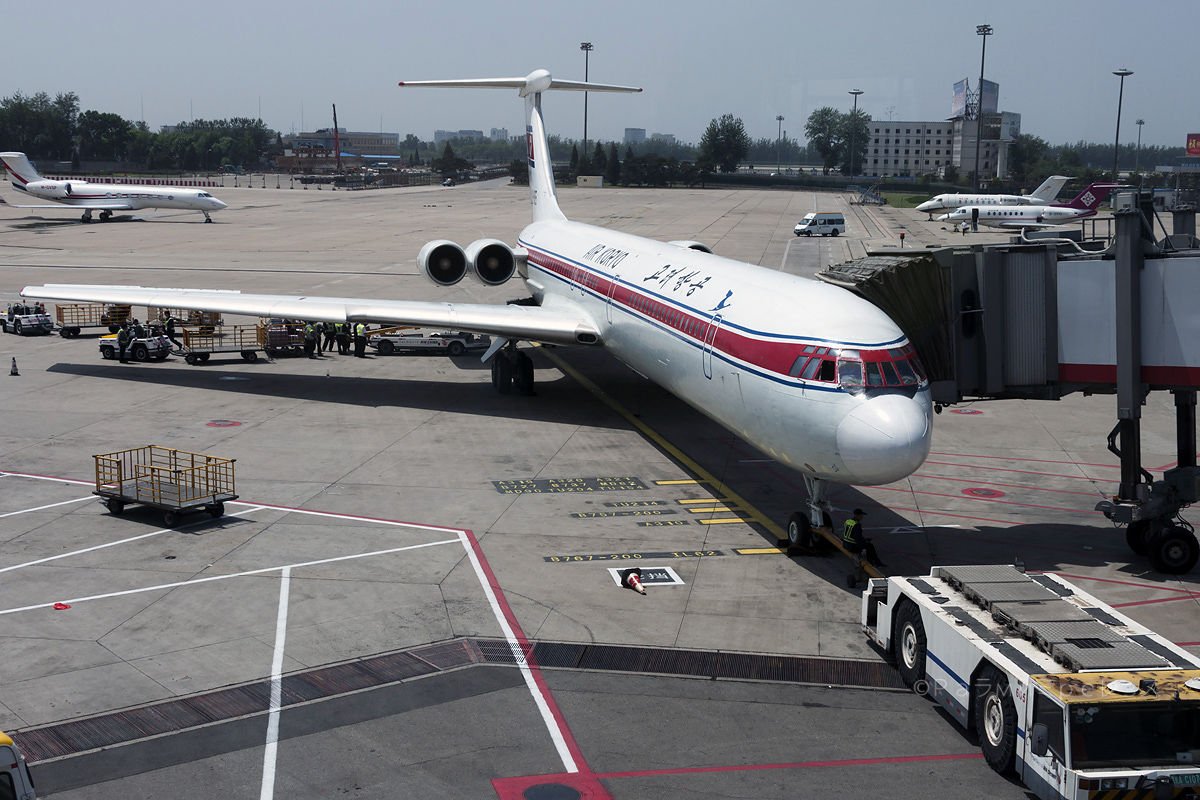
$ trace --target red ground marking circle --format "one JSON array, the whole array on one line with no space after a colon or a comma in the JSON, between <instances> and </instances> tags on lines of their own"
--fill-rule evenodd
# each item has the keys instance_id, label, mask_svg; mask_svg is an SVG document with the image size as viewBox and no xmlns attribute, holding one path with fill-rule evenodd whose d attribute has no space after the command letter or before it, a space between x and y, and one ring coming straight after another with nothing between
<instances>
[{"instance_id":1,"label":"red ground marking circle","mask_svg":"<svg viewBox=\"0 0 1200 800\"><path fill-rule=\"evenodd\" d=\"M972 409L951 409L950 412L951 413L963 415L976 415L983 414L982 410Z\"/></svg>"},{"instance_id":2,"label":"red ground marking circle","mask_svg":"<svg viewBox=\"0 0 1200 800\"><path fill-rule=\"evenodd\" d=\"M972 488L963 489L962 494L973 497L993 499L1005 496L1004 492L993 489L976 487Z\"/></svg>"},{"instance_id":3,"label":"red ground marking circle","mask_svg":"<svg viewBox=\"0 0 1200 800\"><path fill-rule=\"evenodd\" d=\"M240 426L242 423L238 421L228 420L213 420L205 424L208 427L212 427L219 428Z\"/></svg>"}]
</instances>

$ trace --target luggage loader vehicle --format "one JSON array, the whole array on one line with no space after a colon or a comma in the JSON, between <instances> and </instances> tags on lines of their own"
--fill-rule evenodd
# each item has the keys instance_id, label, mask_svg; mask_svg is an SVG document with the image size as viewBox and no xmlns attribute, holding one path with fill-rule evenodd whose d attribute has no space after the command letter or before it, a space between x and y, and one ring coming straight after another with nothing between
<instances>
[{"instance_id":1,"label":"luggage loader vehicle","mask_svg":"<svg viewBox=\"0 0 1200 800\"><path fill-rule=\"evenodd\" d=\"M25 759L11 737L0 731L0 798L18 800L36 800L34 785Z\"/></svg>"},{"instance_id":2,"label":"luggage loader vehicle","mask_svg":"<svg viewBox=\"0 0 1200 800\"><path fill-rule=\"evenodd\" d=\"M44 308L30 304L23 303L9 304L3 316L0 316L0 330L18 335L47 334L53 332L53 321L49 315L44 312Z\"/></svg>"},{"instance_id":3,"label":"luggage loader vehicle","mask_svg":"<svg viewBox=\"0 0 1200 800\"><path fill-rule=\"evenodd\" d=\"M1200 798L1200 659L1063 579L1050 574L1027 575L1012 566L935 566L927 576L871 579L863 595L861 624L869 638L893 657L906 685L933 698L963 727L976 733L985 759L996 772L1015 774L1038 798L1068 800L1111 798Z\"/></svg>"}]
</instances>

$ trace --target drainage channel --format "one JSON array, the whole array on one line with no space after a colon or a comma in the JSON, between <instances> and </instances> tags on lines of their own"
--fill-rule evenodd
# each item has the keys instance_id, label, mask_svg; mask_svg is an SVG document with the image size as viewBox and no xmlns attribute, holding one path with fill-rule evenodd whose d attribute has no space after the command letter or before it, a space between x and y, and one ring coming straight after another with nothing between
<instances>
[{"instance_id":1,"label":"drainage channel","mask_svg":"<svg viewBox=\"0 0 1200 800\"><path fill-rule=\"evenodd\" d=\"M838 686L853 688L899 690L905 688L895 670L879 661L734 653L666 648L550 642L536 642L525 657L543 668L585 670ZM11 734L31 763L64 758L86 752L264 713L269 709L270 680L264 680L153 704L20 731ZM463 638L289 674L282 678L282 707L294 706L475 665L516 665L517 659L505 640Z\"/></svg>"}]
</instances>

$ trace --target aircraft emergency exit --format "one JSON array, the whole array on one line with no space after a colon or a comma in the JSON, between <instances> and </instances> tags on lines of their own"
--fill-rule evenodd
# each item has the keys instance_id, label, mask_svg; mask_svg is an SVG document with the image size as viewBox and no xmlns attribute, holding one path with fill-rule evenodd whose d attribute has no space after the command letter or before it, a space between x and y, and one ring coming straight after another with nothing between
<instances>
[{"instance_id":1,"label":"aircraft emergency exit","mask_svg":"<svg viewBox=\"0 0 1200 800\"><path fill-rule=\"evenodd\" d=\"M209 213L226 208L226 204L205 190L187 187L89 183L82 180L55 180L43 178L35 169L23 152L1 152L0 157L11 184L16 190L37 198L83 209L81 222L92 222L94 211L99 211L99 219L106 222L115 211L128 211L142 209L179 209L200 211L205 216L205 222L213 222ZM6 204L16 208L58 208L58 206Z\"/></svg>"},{"instance_id":2,"label":"aircraft emergency exit","mask_svg":"<svg viewBox=\"0 0 1200 800\"><path fill-rule=\"evenodd\" d=\"M955 209L966 206L1017 205L1050 204L1055 200L1062 189L1071 178L1056 175L1048 177L1031 195L981 194L940 194L916 206L917 211L932 215L936 210Z\"/></svg>"},{"instance_id":3,"label":"aircraft emergency exit","mask_svg":"<svg viewBox=\"0 0 1200 800\"><path fill-rule=\"evenodd\" d=\"M1097 208L1119 184L1103 183L1092 183L1067 204L1040 205L967 206L937 217L939 221L976 223L990 227L1019 229L1052 227L1096 214Z\"/></svg>"},{"instance_id":4,"label":"aircraft emergency exit","mask_svg":"<svg viewBox=\"0 0 1200 800\"><path fill-rule=\"evenodd\" d=\"M523 77L400 83L401 87L514 88L525 99L532 221L511 245L497 239L480 239L465 247L444 239L428 242L418 254L419 269L436 284L450 287L468 276L492 287L520 276L529 297L503 305L250 294L228 291L68 285L28 286L24 296L57 300L142 304L238 314L336 321L365 321L447 328L489 334L494 340L483 360L491 362L492 383L501 393L532 390L535 370L527 353L516 346L518 340L604 347L619 360L803 476L809 493L808 512L793 514L788 535L797 543L811 524L822 524L826 483L881 484L900 480L915 471L927 457L931 436L931 403L928 379L906 334L880 309L843 288L722 257L696 241L661 242L567 219L559 207L542 114L542 95L549 90L637 92L638 88L555 79L544 69Z\"/></svg>"}]
</instances>

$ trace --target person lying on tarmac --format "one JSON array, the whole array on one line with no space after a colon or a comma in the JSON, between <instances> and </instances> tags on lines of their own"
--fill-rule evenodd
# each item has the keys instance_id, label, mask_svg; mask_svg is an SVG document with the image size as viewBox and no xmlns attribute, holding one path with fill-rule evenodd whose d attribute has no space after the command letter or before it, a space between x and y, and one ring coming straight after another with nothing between
<instances>
[{"instance_id":1,"label":"person lying on tarmac","mask_svg":"<svg viewBox=\"0 0 1200 800\"><path fill-rule=\"evenodd\" d=\"M871 539L866 538L863 530L862 519L866 513L860 508L855 508L851 518L845 521L842 536L842 543L846 550L857 555L861 554L862 558L868 562L878 567L886 566L878 557Z\"/></svg>"}]
</instances>

